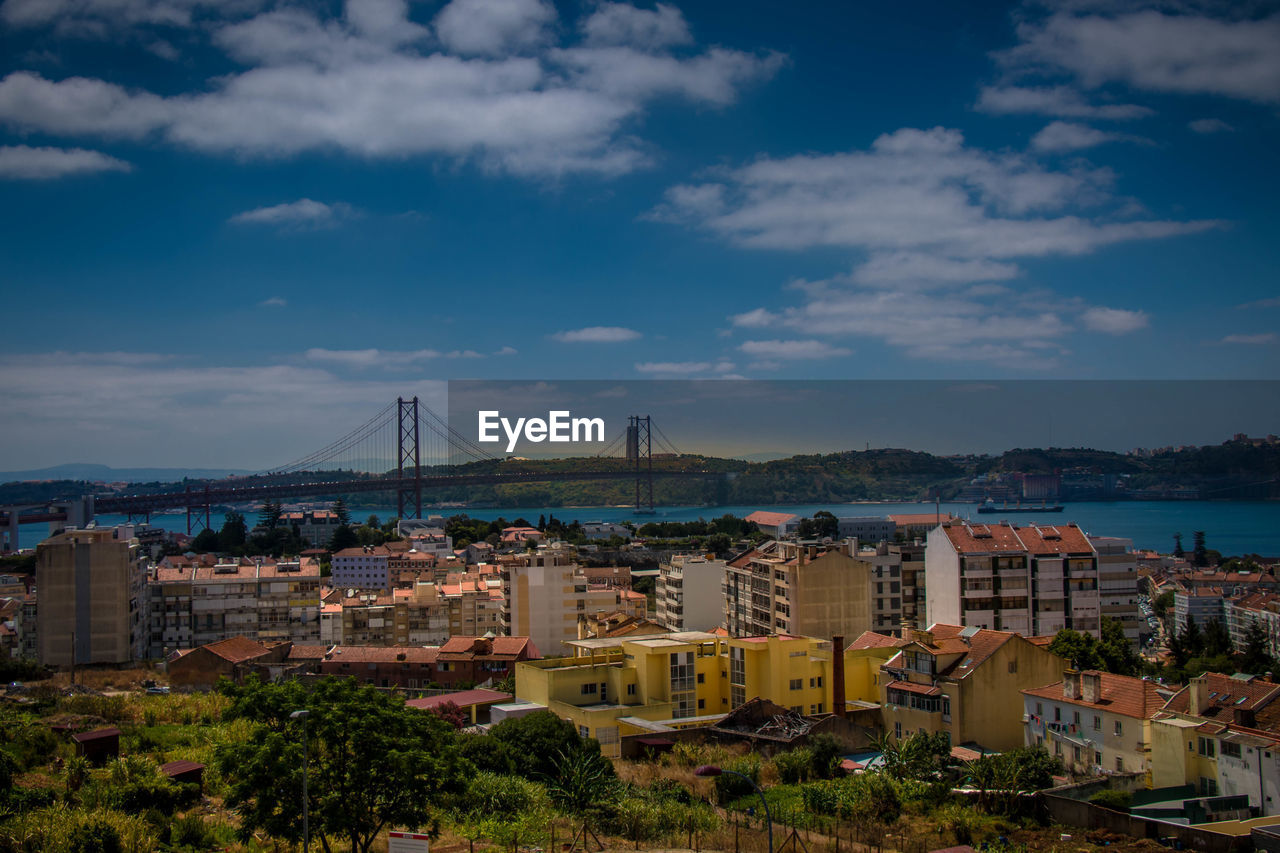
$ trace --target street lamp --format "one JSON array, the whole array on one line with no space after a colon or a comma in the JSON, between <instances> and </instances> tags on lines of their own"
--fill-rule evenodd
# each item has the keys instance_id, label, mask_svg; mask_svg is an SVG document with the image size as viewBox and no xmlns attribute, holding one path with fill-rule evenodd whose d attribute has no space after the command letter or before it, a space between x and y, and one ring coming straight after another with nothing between
<instances>
[{"instance_id":1,"label":"street lamp","mask_svg":"<svg viewBox=\"0 0 1280 853\"><path fill-rule=\"evenodd\" d=\"M702 765L695 768L694 775L698 777L717 777L724 774L730 774L740 777L748 782L759 796L765 813L768 831L768 853L774 853L772 822L766 798L758 785L747 775L737 771L729 770L713 765Z\"/></svg>"},{"instance_id":2,"label":"street lamp","mask_svg":"<svg viewBox=\"0 0 1280 853\"><path fill-rule=\"evenodd\" d=\"M290 719L301 720L303 731L302 739L303 747L303 777L302 800L302 810L304 837L303 853L308 853L309 849L308 795L308 753L307 722L309 710L294 710L290 715Z\"/></svg>"}]
</instances>

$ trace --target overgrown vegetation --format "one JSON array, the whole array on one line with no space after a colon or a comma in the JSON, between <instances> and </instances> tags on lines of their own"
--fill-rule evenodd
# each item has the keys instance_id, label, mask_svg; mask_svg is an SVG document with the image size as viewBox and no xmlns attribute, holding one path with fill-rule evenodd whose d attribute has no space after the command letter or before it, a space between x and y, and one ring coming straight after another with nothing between
<instances>
[{"instance_id":1,"label":"overgrown vegetation","mask_svg":"<svg viewBox=\"0 0 1280 853\"><path fill-rule=\"evenodd\" d=\"M833 850L835 838L904 851L988 840L1035 828L1024 793L1048 785L1061 768L1043 749L1022 749L965 763L953 758L945 735L917 735L882 742L883 765L855 776L843 772L840 742L825 734L767 759L740 746L679 740L667 753L613 762L569 723L546 711L504 721L482 735L458 730L440 715L407 708L398 694L334 678L314 685L249 683L199 695L63 695L56 690L28 691L26 705L0 704L0 853L106 851L277 851L300 843L304 725L294 712L304 710L311 843L327 853L373 853L389 827L416 829L480 853L553 846L585 833L613 846L764 850L760 802L753 783L762 786L779 835L793 828L808 832L808 850ZM77 730L119 725L121 757L93 767L50 727L54 723ZM177 759L205 764L203 786L176 784L160 771L161 765ZM725 773L713 780L695 777L693 769L705 763L739 771L752 782Z\"/></svg>"}]
</instances>

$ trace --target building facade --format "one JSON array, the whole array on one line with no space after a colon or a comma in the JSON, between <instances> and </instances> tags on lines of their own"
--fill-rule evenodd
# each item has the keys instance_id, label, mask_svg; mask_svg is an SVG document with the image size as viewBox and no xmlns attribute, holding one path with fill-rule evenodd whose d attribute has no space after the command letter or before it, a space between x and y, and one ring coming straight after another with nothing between
<instances>
[{"instance_id":1,"label":"building facade","mask_svg":"<svg viewBox=\"0 0 1280 853\"><path fill-rule=\"evenodd\" d=\"M723 620L724 606L721 597L721 589L724 582L725 561L701 555L674 555L669 561L660 565L655 588L655 620L673 631L707 631L720 625Z\"/></svg>"},{"instance_id":2,"label":"building facade","mask_svg":"<svg viewBox=\"0 0 1280 853\"><path fill-rule=\"evenodd\" d=\"M1104 599L1107 603L1106 615L1121 622L1128 634L1138 623L1136 562L1130 553L1100 553L1076 524L1015 526L1007 522L984 524L953 520L929 532L925 557L927 621L1017 632L1025 636L1052 635L1065 628L1100 636ZM1106 578L1105 596L1101 587Z\"/></svg>"},{"instance_id":3,"label":"building facade","mask_svg":"<svg viewBox=\"0 0 1280 853\"><path fill-rule=\"evenodd\" d=\"M39 597L37 612L37 646L40 663L58 667L93 664L122 664L143 658L147 649L147 634L144 618L146 611L146 560L136 540L117 538L117 531L110 529L66 530L37 545L36 585Z\"/></svg>"},{"instance_id":4,"label":"building facade","mask_svg":"<svg viewBox=\"0 0 1280 853\"><path fill-rule=\"evenodd\" d=\"M1060 682L1023 691L1025 740L1027 746L1040 746L1059 758L1070 772L1085 774L1142 772L1150 774L1151 718L1166 704L1156 685L1150 680L1101 672L1066 670Z\"/></svg>"}]
</instances>

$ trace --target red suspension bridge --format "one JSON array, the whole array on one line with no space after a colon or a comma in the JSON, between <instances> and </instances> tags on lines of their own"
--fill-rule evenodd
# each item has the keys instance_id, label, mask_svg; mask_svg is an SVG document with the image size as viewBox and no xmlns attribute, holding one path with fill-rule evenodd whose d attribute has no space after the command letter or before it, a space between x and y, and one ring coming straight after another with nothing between
<instances>
[{"instance_id":1,"label":"red suspension bridge","mask_svg":"<svg viewBox=\"0 0 1280 853\"><path fill-rule=\"evenodd\" d=\"M230 504L254 504L281 499L375 492L395 493L399 518L421 518L424 491L464 486L576 481L633 480L636 511L652 511L654 478L712 479L726 477L725 472L653 464L655 447L659 455L678 458L681 454L649 416L630 415L626 428L592 458L599 464L575 466L574 470L503 470L502 460L450 426L448 422L415 398L396 400L365 423L325 447L284 465L251 475L155 493L124 495L87 495L42 504L0 507L0 529L7 530L9 543L16 543L18 525L32 523L84 525L99 513L149 519L151 513L186 509L188 533L200 526L209 527L212 507ZM334 470L353 472L349 479L334 479Z\"/></svg>"}]
</instances>

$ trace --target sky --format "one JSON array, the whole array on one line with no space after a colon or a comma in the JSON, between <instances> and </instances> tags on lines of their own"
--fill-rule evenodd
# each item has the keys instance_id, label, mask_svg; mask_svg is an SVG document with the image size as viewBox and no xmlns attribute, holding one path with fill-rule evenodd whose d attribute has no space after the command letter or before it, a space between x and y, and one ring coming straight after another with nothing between
<instances>
[{"instance_id":1,"label":"sky","mask_svg":"<svg viewBox=\"0 0 1280 853\"><path fill-rule=\"evenodd\" d=\"M7 320L0 344L0 470L69 463L265 468L340 436L400 395L421 395L443 412L446 380L825 379L931 380L1274 379L1279 365L1280 2L1037 0L1010 4L647 3L505 0L282 2L270 0L3 0L0 4L0 276Z\"/></svg>"}]
</instances>

